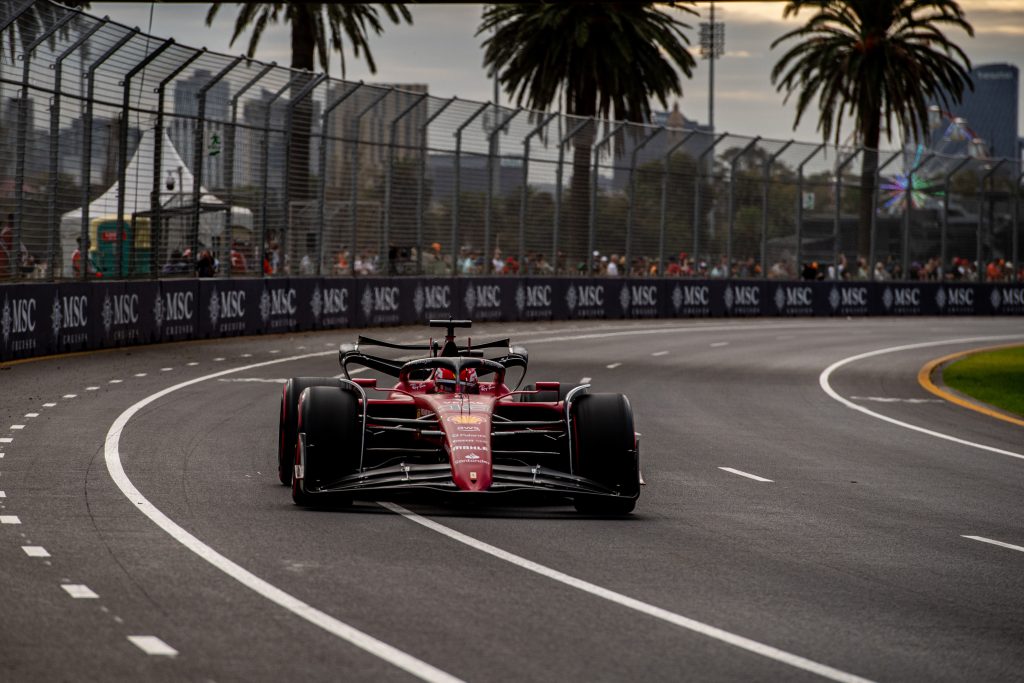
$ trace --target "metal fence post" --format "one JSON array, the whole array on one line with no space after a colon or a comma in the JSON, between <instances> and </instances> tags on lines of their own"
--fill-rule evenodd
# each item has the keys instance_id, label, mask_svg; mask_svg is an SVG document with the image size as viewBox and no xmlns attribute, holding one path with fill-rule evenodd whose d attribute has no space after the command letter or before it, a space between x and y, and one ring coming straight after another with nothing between
<instances>
[{"instance_id":1,"label":"metal fence post","mask_svg":"<svg viewBox=\"0 0 1024 683\"><path fill-rule=\"evenodd\" d=\"M0 28L0 33L1 33L11 26L26 12L35 4L32 0L27 0L21 9L16 11L11 14ZM105 18L104 23L108 22L110 18Z\"/></svg>"},{"instance_id":2,"label":"metal fence post","mask_svg":"<svg viewBox=\"0 0 1024 683\"><path fill-rule=\"evenodd\" d=\"M659 276L663 276L665 272L665 242L667 223L667 199L668 181L670 173L670 162L672 155L699 131L692 130L676 143L669 148L663 158L663 170L661 182L659 228L659 244L658 251L659 257L658 270Z\"/></svg>"},{"instance_id":3,"label":"metal fence post","mask_svg":"<svg viewBox=\"0 0 1024 683\"><path fill-rule=\"evenodd\" d=\"M693 236L694 244L693 250L695 260L699 261L702 202L702 193L701 182L703 175L703 166L706 155L714 150L717 144L730 134L727 132L723 132L713 139L710 144L698 157L696 165L694 195L695 193L694 214L694 232Z\"/></svg>"},{"instance_id":4,"label":"metal fence post","mask_svg":"<svg viewBox=\"0 0 1024 683\"><path fill-rule=\"evenodd\" d=\"M352 164L350 205L352 262L353 266L352 271L353 277L357 274L354 269L355 255L357 250L358 228L358 187L360 159L359 153L361 122L363 117L385 98L394 91L394 87L390 87L379 94L365 107L357 115L352 122L354 134L352 138Z\"/></svg>"},{"instance_id":5,"label":"metal fence post","mask_svg":"<svg viewBox=\"0 0 1024 683\"><path fill-rule=\"evenodd\" d=\"M770 183L771 169L778 158L792 145L794 141L789 140L766 160L763 168L762 189L762 216L761 235L760 254L761 274L763 279L768 278L767 255L769 194L768 189Z\"/></svg>"},{"instance_id":6,"label":"metal fence post","mask_svg":"<svg viewBox=\"0 0 1024 683\"><path fill-rule=\"evenodd\" d=\"M979 209L978 216L976 257L977 267L977 280L980 282L986 282L986 270L984 261L982 256L985 207L985 188L986 184L989 180L1007 160L1004 158L999 160L979 181Z\"/></svg>"},{"instance_id":7,"label":"metal fence post","mask_svg":"<svg viewBox=\"0 0 1024 683\"><path fill-rule=\"evenodd\" d=\"M86 111L83 117L82 176L82 208L81 239L86 251L83 255L82 280L88 280L89 263L88 254L91 247L89 239L89 200L91 185L91 156L92 126L96 70L139 32L139 28L133 28L113 45L104 52L97 60L91 63L87 71L87 88Z\"/></svg>"},{"instance_id":8,"label":"metal fence post","mask_svg":"<svg viewBox=\"0 0 1024 683\"><path fill-rule=\"evenodd\" d=\"M903 243L903 269L904 279L909 279L910 274L909 269L910 260L909 258L911 223L913 207L913 175L935 156L934 153L929 153L917 164L912 168L907 178L907 186L905 198L904 228Z\"/></svg>"},{"instance_id":9,"label":"metal fence post","mask_svg":"<svg viewBox=\"0 0 1024 683\"><path fill-rule=\"evenodd\" d=\"M1013 223L1012 248L1014 269L1013 279L1017 282L1021 282L1021 274L1024 273L1024 267L1020 262L1020 217L1021 185L1024 180L1024 172L1017 177L1014 187L1013 194L1014 200Z\"/></svg>"},{"instance_id":10,"label":"metal fence post","mask_svg":"<svg viewBox=\"0 0 1024 683\"><path fill-rule=\"evenodd\" d=\"M166 86L196 60L206 52L205 48L194 52L167 75L163 79L155 90L158 100L158 107L155 127L154 154L154 165L150 206L153 215L151 226L151 271L154 277L159 277L159 253L162 236L162 206L160 190L164 133L165 93ZM184 190L179 187L179 192Z\"/></svg>"},{"instance_id":11,"label":"metal fence post","mask_svg":"<svg viewBox=\"0 0 1024 683\"><path fill-rule=\"evenodd\" d=\"M267 100L264 115L263 137L262 142L261 207L261 235L258 256L260 264L260 271L263 277L269 275L262 266L267 242L269 203L269 140L271 129L271 124L274 102L278 99L290 88L295 79L294 75L290 75L287 82Z\"/></svg>"},{"instance_id":12,"label":"metal fence post","mask_svg":"<svg viewBox=\"0 0 1024 683\"><path fill-rule=\"evenodd\" d=\"M252 78L244 84L231 98L231 115L230 124L225 131L225 162L225 202L227 209L226 241L228 252L226 275L229 279L233 275L231 252L234 246L233 225L234 197L234 174L237 116L237 110L239 99L268 73L277 66L275 61L266 65Z\"/></svg>"},{"instance_id":13,"label":"metal fence post","mask_svg":"<svg viewBox=\"0 0 1024 683\"><path fill-rule=\"evenodd\" d=\"M820 143L809 155L802 160L798 167L798 188L797 197L795 235L796 242L795 249L795 269L802 274L802 239L803 217L803 203L804 169L805 165L811 161L821 150L825 148L825 143Z\"/></svg>"},{"instance_id":14,"label":"metal fence post","mask_svg":"<svg viewBox=\"0 0 1024 683\"><path fill-rule=\"evenodd\" d=\"M956 166L944 176L942 221L940 227L940 253L941 265L944 274L946 272L948 260L948 224L949 202L950 193L949 188L953 176L968 163L972 160L972 157L968 156L962 159Z\"/></svg>"},{"instance_id":15,"label":"metal fence post","mask_svg":"<svg viewBox=\"0 0 1024 683\"><path fill-rule=\"evenodd\" d=\"M198 251L200 226L201 192L204 165L203 152L203 141L205 130L206 98L208 91L238 65L245 57L240 55L233 60L225 67L202 86L197 93L198 105L198 111L193 143L193 162L192 213L190 243L192 252L193 266L199 256Z\"/></svg>"},{"instance_id":16,"label":"metal fence post","mask_svg":"<svg viewBox=\"0 0 1024 683\"><path fill-rule=\"evenodd\" d=\"M427 162L429 125L437 118L452 104L457 101L458 97L453 97L442 104L439 109L429 116L423 123L418 132L420 144L420 154L419 159L420 171L417 177L416 204L416 275L423 275L423 218L425 186L427 173Z\"/></svg>"},{"instance_id":17,"label":"metal fence post","mask_svg":"<svg viewBox=\"0 0 1024 683\"><path fill-rule=\"evenodd\" d=\"M491 104L484 103L467 119L459 126L454 134L456 141L453 195L452 224L451 231L452 267L451 271L453 276L458 275L457 259L460 219L461 161L462 135L465 128L485 111ZM484 253L485 264L490 257Z\"/></svg>"},{"instance_id":18,"label":"metal fence post","mask_svg":"<svg viewBox=\"0 0 1024 683\"><path fill-rule=\"evenodd\" d=\"M632 240L634 228L635 212L635 199L637 182L636 177L637 173L636 166L639 152L658 135L666 130L665 126L661 126L653 132L649 134L634 148L631 156L630 175L630 191L627 212L626 251L626 261L627 265L631 270L632 264Z\"/></svg>"},{"instance_id":19,"label":"metal fence post","mask_svg":"<svg viewBox=\"0 0 1024 683\"><path fill-rule=\"evenodd\" d=\"M494 182L494 153L498 148L497 134L506 130L510 122L523 110L518 108L507 116L504 121L489 133L488 170L488 179L485 197L484 228L484 275L491 271L492 263L491 259L486 256L491 250L492 217ZM453 245L453 266L457 260L458 252ZM520 263L521 269L524 264Z\"/></svg>"},{"instance_id":20,"label":"metal fence post","mask_svg":"<svg viewBox=\"0 0 1024 683\"><path fill-rule=\"evenodd\" d=\"M428 97L427 93L423 93L414 98L413 102L400 112L390 123L388 165L385 181L384 202L384 215L382 243L384 247L383 252L383 266L382 270L384 274L391 275L390 250L391 216L391 206L396 148L397 126L400 121L418 107Z\"/></svg>"},{"instance_id":21,"label":"metal fence post","mask_svg":"<svg viewBox=\"0 0 1024 683\"><path fill-rule=\"evenodd\" d=\"M115 245L117 264L117 277L122 278L124 274L122 235L124 234L124 220L126 169L128 162L127 154L128 136L128 122L132 79L175 43L174 39L168 39L133 67L126 75L122 83L123 95L119 136L119 153L117 207L116 213L117 219L117 231ZM134 243L131 247L131 263L135 264L135 256Z\"/></svg>"},{"instance_id":22,"label":"metal fence post","mask_svg":"<svg viewBox=\"0 0 1024 683\"><path fill-rule=\"evenodd\" d=\"M312 74L308 72L302 72L303 76L311 77L310 81L301 87L297 93L289 99L286 109L285 128L286 133L284 149L285 171L283 186L283 202L284 216L281 240L284 250L285 260L289 257L288 239L291 226L291 199L292 189L291 174L292 132L294 125L294 112L299 103L307 97L327 78L326 74ZM312 132L310 119L310 137ZM308 157L306 161L308 170ZM297 268L299 264L295 264Z\"/></svg>"},{"instance_id":23,"label":"metal fence post","mask_svg":"<svg viewBox=\"0 0 1024 683\"><path fill-rule=\"evenodd\" d=\"M26 158L26 149L28 134L28 94L32 52L79 13L70 11L49 29L45 31L26 47L21 56L23 63L23 72L21 86L21 95L18 109L15 184L14 190L15 198L15 238L13 254L20 254L20 247L23 229L24 213L24 189ZM13 276L20 278L22 273L16 263L13 268ZM6 274L0 272L0 279ZM51 261L53 255L47 254Z\"/></svg>"},{"instance_id":24,"label":"metal fence post","mask_svg":"<svg viewBox=\"0 0 1024 683\"><path fill-rule=\"evenodd\" d=\"M601 148L611 141L627 123L623 121L612 126L610 131L591 148L593 156L593 167L591 179L590 211L587 249L585 255L588 273L593 273L594 269L593 256L596 244L597 218L597 199L599 180L599 164ZM630 268L631 264L627 263L626 268ZM628 271L622 274L628 277Z\"/></svg>"},{"instance_id":25,"label":"metal fence post","mask_svg":"<svg viewBox=\"0 0 1024 683\"><path fill-rule=\"evenodd\" d=\"M57 277L57 249L60 245L59 234L59 219L56 200L58 189L59 163L59 151L58 147L61 107L63 62L91 37L97 31L107 23L109 19L103 19L87 30L75 41L56 57L55 63L51 67L54 71L54 93L50 110L48 196L48 256L50 260L49 277L51 281Z\"/></svg>"},{"instance_id":26,"label":"metal fence post","mask_svg":"<svg viewBox=\"0 0 1024 683\"><path fill-rule=\"evenodd\" d=\"M542 132L557 114L557 112L553 112L541 117L542 121L526 135L523 141L524 147L522 165L522 178L519 214L518 237L518 255L521 271L525 273L526 259L525 236L525 230L528 196L530 145L531 139ZM552 255L553 263L556 257Z\"/></svg>"},{"instance_id":27,"label":"metal fence post","mask_svg":"<svg viewBox=\"0 0 1024 683\"><path fill-rule=\"evenodd\" d=\"M319 163L320 169L318 199L318 219L319 233L317 275L321 274L322 265L324 258L325 237L326 233L325 216L326 212L327 160L327 138L330 114L339 106L358 91L364 84L362 80L347 90L332 103L326 106L321 116L321 140L319 150ZM354 249L351 249L349 257L349 265L350 273L354 273Z\"/></svg>"},{"instance_id":28,"label":"metal fence post","mask_svg":"<svg viewBox=\"0 0 1024 683\"><path fill-rule=\"evenodd\" d=\"M873 204L874 210L872 211L869 242L868 264L868 271L870 275L870 279L874 279L874 270L875 256L877 252L877 244L876 240L877 226L878 199L880 187L881 171L896 159L900 158L901 154L893 154L889 159L879 166L876 166L875 172L873 192Z\"/></svg>"},{"instance_id":29,"label":"metal fence post","mask_svg":"<svg viewBox=\"0 0 1024 683\"><path fill-rule=\"evenodd\" d=\"M728 205L728 214L727 235L726 256L728 272L731 276L733 259L733 239L735 224L735 196L736 174L737 162L761 140L761 136L755 136L746 146L730 160L730 175Z\"/></svg>"},{"instance_id":30,"label":"metal fence post","mask_svg":"<svg viewBox=\"0 0 1024 683\"><path fill-rule=\"evenodd\" d=\"M833 279L837 280L841 279L839 271L839 244L840 234L842 187L843 188L842 175L848 165L863 151L859 148L843 160L835 167L835 193L832 242L833 240L832 259L832 265ZM837 147L837 158L839 158L840 151Z\"/></svg>"},{"instance_id":31,"label":"metal fence post","mask_svg":"<svg viewBox=\"0 0 1024 683\"><path fill-rule=\"evenodd\" d=\"M558 274L558 250L561 222L561 210L564 166L565 148L584 127L589 124L597 124L594 116L581 121L570 130L566 134L559 142L559 152L556 173L555 204L554 209L552 245L552 257L556 272Z\"/></svg>"}]
</instances>

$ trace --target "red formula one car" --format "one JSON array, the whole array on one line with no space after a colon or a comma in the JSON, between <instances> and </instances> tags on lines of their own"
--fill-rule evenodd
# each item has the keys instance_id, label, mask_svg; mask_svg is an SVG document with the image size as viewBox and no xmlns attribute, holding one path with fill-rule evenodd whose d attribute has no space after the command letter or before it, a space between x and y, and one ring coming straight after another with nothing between
<instances>
[{"instance_id":1,"label":"red formula one car","mask_svg":"<svg viewBox=\"0 0 1024 683\"><path fill-rule=\"evenodd\" d=\"M281 402L279 436L279 476L282 484L291 484L294 502L305 506L346 504L356 497L389 498L398 493L448 493L459 499L514 500L513 494L540 493L574 503L578 511L599 514L627 514L633 510L640 493L639 451L630 404L623 394L588 394L588 385L568 386L555 382L539 382L517 391L527 369L528 352L505 339L472 346L455 342L455 329L471 327L470 320L431 321L430 326L448 328L443 344L431 340L427 345L401 345L360 337L356 344L342 344L339 353L342 377L294 377L286 382ZM406 362L367 354L367 346L425 353L426 357ZM391 386L381 388L373 378L351 378L348 367L357 364L398 380ZM520 376L515 390L506 386L506 371ZM485 352L499 353L486 359Z\"/></svg>"}]
</instances>

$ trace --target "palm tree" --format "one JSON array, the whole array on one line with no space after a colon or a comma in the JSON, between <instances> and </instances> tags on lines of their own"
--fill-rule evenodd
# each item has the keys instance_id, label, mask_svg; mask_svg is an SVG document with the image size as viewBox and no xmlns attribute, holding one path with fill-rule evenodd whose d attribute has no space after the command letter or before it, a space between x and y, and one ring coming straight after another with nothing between
<instances>
[{"instance_id":1,"label":"palm tree","mask_svg":"<svg viewBox=\"0 0 1024 683\"><path fill-rule=\"evenodd\" d=\"M483 42L485 67L496 71L505 92L521 106L546 111L564 95L564 112L575 117L610 117L638 122L650 120L650 98L654 96L666 107L668 96L682 93L679 71L689 79L696 63L686 47L690 42L682 30L691 28L652 2L547 2L526 4L499 4L486 7L477 35L490 34ZM586 234L589 215L590 153L596 129L588 125L574 140L573 174L570 191L570 227L577 239ZM696 14L690 7L680 7L684 12Z\"/></svg>"},{"instance_id":2,"label":"palm tree","mask_svg":"<svg viewBox=\"0 0 1024 683\"><path fill-rule=\"evenodd\" d=\"M970 62L965 53L939 30L946 25L962 29L972 37L974 31L955 0L791 0L783 11L786 18L806 8L817 11L804 26L784 34L772 43L772 48L791 39L801 40L780 58L772 72L772 82L789 97L798 91L795 126L816 99L819 117L818 127L825 141L834 134L837 145L844 117L853 116L854 133L863 147L858 242L859 254L867 256L870 246L870 228L874 205L873 191L883 119L891 141L894 119L905 141L927 128L928 103L938 100L959 102L965 87L974 88L969 76Z\"/></svg>"},{"instance_id":3,"label":"palm tree","mask_svg":"<svg viewBox=\"0 0 1024 683\"><path fill-rule=\"evenodd\" d=\"M376 74L376 65L369 47L369 32L379 35L384 31L379 10L393 23L412 22L412 16L403 3L379 4L357 3L302 3L238 2L239 8L230 45L251 28L246 56L253 58L266 26L282 21L291 25L291 68L312 71L316 61L325 73L329 73L329 59L333 50L340 56L341 76L345 77L346 65L343 48L346 38L357 58L363 55L371 72ZM292 199L304 199L311 195L312 185L309 181L310 135L312 120L312 103L307 99L297 105L292 129L288 131L291 152L288 163ZM223 3L216 2L211 5L206 18L207 26L211 25ZM301 90L309 81L296 77L292 83L293 93Z\"/></svg>"}]
</instances>

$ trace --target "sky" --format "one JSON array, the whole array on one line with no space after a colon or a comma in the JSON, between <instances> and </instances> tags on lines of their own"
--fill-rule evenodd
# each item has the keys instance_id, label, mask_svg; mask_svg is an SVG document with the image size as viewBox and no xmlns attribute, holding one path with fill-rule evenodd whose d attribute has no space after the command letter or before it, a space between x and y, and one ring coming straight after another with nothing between
<instances>
[{"instance_id":1,"label":"sky","mask_svg":"<svg viewBox=\"0 0 1024 683\"><path fill-rule=\"evenodd\" d=\"M785 47L770 49L771 42L807 19L809 12L783 20L784 2L760 2L715 2L716 20L725 22L725 55L715 63L714 124L719 131L776 139L821 140L814 109L794 128L795 107L771 86L770 71ZM385 24L384 35L372 37L371 46L378 72L372 75L363 62L346 53L346 79L388 83L426 83L432 95L483 101L493 99L493 83L482 66L484 36L475 36L483 6L478 4L412 4L413 26ZM231 46L230 41L237 9L226 2L211 28L204 24L209 3L92 3L90 12L159 36L175 38L179 43L234 55L243 53L247 47L248 33ZM1011 63L1024 73L1024 0L963 0L959 1L975 31L974 39L959 30L946 34L963 49L974 64ZM678 103L685 117L708 123L708 61L699 59L692 79L683 81L683 94ZM278 26L267 28L255 57L287 66L291 57L288 28ZM691 51L698 56L698 23L708 20L708 2L697 4L700 18L671 9L690 27ZM335 57L330 64L331 76L342 76L340 58ZM1024 135L1024 96L1019 104L1019 135ZM510 103L502 93L501 103Z\"/></svg>"}]
</instances>

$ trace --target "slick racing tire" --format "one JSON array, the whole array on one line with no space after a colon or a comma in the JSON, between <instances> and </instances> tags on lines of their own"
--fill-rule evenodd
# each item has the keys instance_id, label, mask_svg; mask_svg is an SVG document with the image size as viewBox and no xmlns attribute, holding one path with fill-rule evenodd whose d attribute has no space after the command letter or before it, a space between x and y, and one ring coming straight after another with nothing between
<instances>
[{"instance_id":1,"label":"slick racing tire","mask_svg":"<svg viewBox=\"0 0 1024 683\"><path fill-rule=\"evenodd\" d=\"M302 481L292 478L292 489L293 501L299 505L311 505L318 494L308 492L343 476L358 471L362 438L358 402L355 394L339 387L313 386L305 390L300 398L298 424L298 432L305 437L305 445ZM348 504L352 500L343 496L331 496L331 502L336 505ZM294 463L298 465L298 452Z\"/></svg>"},{"instance_id":2,"label":"slick racing tire","mask_svg":"<svg viewBox=\"0 0 1024 683\"><path fill-rule=\"evenodd\" d=\"M576 472L582 476L595 481L616 491L619 497L582 496L573 501L577 510L585 513L607 515L623 515L632 512L640 491L639 459L636 444L632 411L627 398L620 394L586 394L574 400L572 407L576 448Z\"/></svg>"},{"instance_id":3,"label":"slick racing tire","mask_svg":"<svg viewBox=\"0 0 1024 683\"><path fill-rule=\"evenodd\" d=\"M339 386L338 379L327 377L295 377L288 380L284 387L279 411L278 462L278 470L279 480L282 485L291 485L297 440L297 430L298 416L297 412L299 397L304 389L314 386Z\"/></svg>"},{"instance_id":4,"label":"slick racing tire","mask_svg":"<svg viewBox=\"0 0 1024 683\"><path fill-rule=\"evenodd\" d=\"M554 390L545 390L539 391L535 394L520 394L520 402L549 402L564 401L569 392L582 385L574 384L566 384L562 383L556 393ZM523 388L526 391L532 391L536 390L536 385L532 383Z\"/></svg>"}]
</instances>

